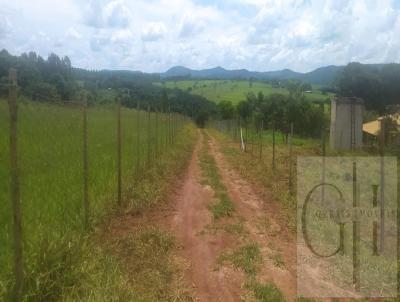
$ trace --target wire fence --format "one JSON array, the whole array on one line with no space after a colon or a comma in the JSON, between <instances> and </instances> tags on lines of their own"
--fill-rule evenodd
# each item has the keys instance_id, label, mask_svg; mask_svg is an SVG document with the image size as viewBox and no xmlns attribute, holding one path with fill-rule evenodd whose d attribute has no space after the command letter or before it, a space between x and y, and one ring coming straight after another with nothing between
<instances>
[{"instance_id":1,"label":"wire fence","mask_svg":"<svg viewBox=\"0 0 400 302\"><path fill-rule=\"evenodd\" d=\"M211 121L209 126L229 136L231 140L237 144L243 152L250 154L255 160L259 160L267 163L272 169L274 173L278 170L287 170L288 177L286 179L288 191L293 195L295 186L294 180L295 178L295 157L301 153L301 146L307 143L311 145L314 150L319 148L318 144L314 140L295 138L293 134L293 124L290 124L290 129L289 133L283 133L276 130L272 123L269 125L262 120L256 123L255 121L244 123L238 119L234 120L225 120Z\"/></svg>"},{"instance_id":2,"label":"wire fence","mask_svg":"<svg viewBox=\"0 0 400 302\"><path fill-rule=\"evenodd\" d=\"M117 99L111 106L88 106L85 95L77 102L55 103L35 102L19 98L16 71L10 69L9 86L9 99L0 101L0 198L2 205L0 216L0 297L11 294L11 301L21 301L26 282L36 282L27 278L34 267L42 264L39 258L44 256L40 247L67 244L72 232L85 233L113 208L124 204L126 195L131 193L150 169L156 166L173 147L182 130L189 120L181 115L165 110L161 112L149 104L138 101L137 108L132 109L121 106L121 99Z\"/></svg>"},{"instance_id":3,"label":"wire fence","mask_svg":"<svg viewBox=\"0 0 400 302\"><path fill-rule=\"evenodd\" d=\"M265 167L272 170L272 176L284 182L290 196L295 196L297 183L296 181L297 161L297 156L321 156L322 160L322 170L324 171L325 157L343 155L351 156L355 154L362 156L367 156L371 155L380 156L388 155L399 156L400 152L398 146L385 143L385 138L386 134L383 132L379 135L377 144L373 147L366 143L361 149L345 151L332 149L327 145L329 141L329 129L326 125L321 127L319 137L309 138L294 135L294 124L289 122L288 125L288 131L284 132L277 130L275 126L279 121L271 121L268 123L261 119L257 121L254 118L244 121L238 118L227 120L213 120L209 122L208 126L217 130L228 136L242 151L251 155L254 159L263 162ZM324 112L324 107L319 108Z\"/></svg>"}]
</instances>

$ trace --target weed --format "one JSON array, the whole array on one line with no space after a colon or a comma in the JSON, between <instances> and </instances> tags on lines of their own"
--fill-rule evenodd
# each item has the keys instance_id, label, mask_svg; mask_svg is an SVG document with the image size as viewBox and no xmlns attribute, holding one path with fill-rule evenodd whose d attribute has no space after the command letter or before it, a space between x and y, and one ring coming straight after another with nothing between
<instances>
[{"instance_id":1,"label":"weed","mask_svg":"<svg viewBox=\"0 0 400 302\"><path fill-rule=\"evenodd\" d=\"M256 283L251 286L255 296L257 299L263 302L284 302L285 300L283 295L279 289L273 284L272 283L264 284L263 284Z\"/></svg>"},{"instance_id":2,"label":"weed","mask_svg":"<svg viewBox=\"0 0 400 302\"><path fill-rule=\"evenodd\" d=\"M257 272L262 261L262 257L259 246L255 243L249 243L238 248L232 251L225 252L221 254L218 260L220 264L227 262L231 263L234 267L234 268L243 270L246 274L250 276L254 276Z\"/></svg>"},{"instance_id":3,"label":"weed","mask_svg":"<svg viewBox=\"0 0 400 302\"><path fill-rule=\"evenodd\" d=\"M223 217L230 217L234 211L235 210L234 206L232 202L229 198L226 193L222 193L218 194L218 201L209 205L209 208L213 215L214 219L219 219Z\"/></svg>"},{"instance_id":4,"label":"weed","mask_svg":"<svg viewBox=\"0 0 400 302\"><path fill-rule=\"evenodd\" d=\"M216 201L207 206L213 215L214 219L219 219L223 217L230 217L235 210L234 205L227 194L227 190L224 184L222 183L215 160L212 155L209 154L207 138L206 134L204 134L205 138L199 158L200 164L201 169L203 174L202 184L211 186L215 193L215 197Z\"/></svg>"},{"instance_id":5,"label":"weed","mask_svg":"<svg viewBox=\"0 0 400 302\"><path fill-rule=\"evenodd\" d=\"M273 253L270 258L273 260L273 264L278 267L283 267L285 264L281 254L279 251Z\"/></svg>"},{"instance_id":6,"label":"weed","mask_svg":"<svg viewBox=\"0 0 400 302\"><path fill-rule=\"evenodd\" d=\"M246 229L244 225L244 222L242 218L239 218L237 222L231 224L227 224L223 227L226 232L231 234L244 235L247 233Z\"/></svg>"}]
</instances>

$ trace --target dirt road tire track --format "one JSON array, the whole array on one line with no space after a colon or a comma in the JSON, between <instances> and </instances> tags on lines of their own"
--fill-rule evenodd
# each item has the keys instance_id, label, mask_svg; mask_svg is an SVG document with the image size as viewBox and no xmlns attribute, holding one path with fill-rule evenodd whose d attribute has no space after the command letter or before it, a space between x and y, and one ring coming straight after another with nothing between
<instances>
[{"instance_id":1,"label":"dirt road tire track","mask_svg":"<svg viewBox=\"0 0 400 302\"><path fill-rule=\"evenodd\" d=\"M273 282L282 292L288 300L294 300L296 296L296 254L295 237L283 226L279 224L279 210L272 200L262 200L255 192L251 184L241 177L228 163L219 149L217 141L211 137L209 142L211 154L214 156L223 182L228 189L228 192L238 212L245 220L245 225L249 233L250 238L260 246L263 257L263 261L261 271L259 275L260 280L264 282ZM268 221L268 229L263 230L257 225L259 221L266 220ZM281 265L274 264L274 258L281 253L284 263Z\"/></svg>"},{"instance_id":2,"label":"dirt road tire track","mask_svg":"<svg viewBox=\"0 0 400 302\"><path fill-rule=\"evenodd\" d=\"M211 214L207 207L213 198L213 193L212 189L201 185L201 174L199 163L198 154L204 138L199 130L199 140L195 148L181 189L176 196L175 212L171 226L172 231L174 232L181 247L182 255L189 260L191 264L186 274L188 281L193 287L199 301L241 301L243 277L242 273L226 267L216 270L217 260L222 251L235 245L235 238L222 232L218 232L215 234L210 234L202 232L212 223Z\"/></svg>"}]
</instances>

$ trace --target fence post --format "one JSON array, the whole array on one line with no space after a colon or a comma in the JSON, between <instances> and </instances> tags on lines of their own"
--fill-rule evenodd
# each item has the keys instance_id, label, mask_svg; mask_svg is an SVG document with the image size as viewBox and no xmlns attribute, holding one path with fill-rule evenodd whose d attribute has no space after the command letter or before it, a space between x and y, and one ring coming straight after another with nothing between
<instances>
[{"instance_id":1,"label":"fence post","mask_svg":"<svg viewBox=\"0 0 400 302\"><path fill-rule=\"evenodd\" d=\"M136 177L138 177L140 168L140 128L140 103L141 102L137 101L137 111L136 115L137 119L137 127L136 131L137 135L136 142L136 164Z\"/></svg>"},{"instance_id":2,"label":"fence post","mask_svg":"<svg viewBox=\"0 0 400 302\"><path fill-rule=\"evenodd\" d=\"M121 161L122 157L121 142L121 98L117 96L116 102L117 100L117 187L117 202L118 206L121 206L122 202L122 172Z\"/></svg>"},{"instance_id":3,"label":"fence post","mask_svg":"<svg viewBox=\"0 0 400 302\"><path fill-rule=\"evenodd\" d=\"M175 144L176 126L176 114L174 113L172 113L172 144Z\"/></svg>"},{"instance_id":4,"label":"fence post","mask_svg":"<svg viewBox=\"0 0 400 302\"><path fill-rule=\"evenodd\" d=\"M381 255L384 251L385 243L384 237L385 231L385 173L385 160L384 155L385 157L386 135L386 121L383 117L380 122L379 148L380 158L380 215L380 244L379 251Z\"/></svg>"},{"instance_id":5,"label":"fence post","mask_svg":"<svg viewBox=\"0 0 400 302\"><path fill-rule=\"evenodd\" d=\"M18 160L17 128L18 115L17 94L17 73L16 69L12 68L9 71L9 102L10 124L10 153L11 175L11 198L13 210L13 224L14 246L14 268L15 282L13 290L13 301L22 301L23 283L23 261L22 232L22 212L20 198L19 173Z\"/></svg>"},{"instance_id":6,"label":"fence post","mask_svg":"<svg viewBox=\"0 0 400 302\"><path fill-rule=\"evenodd\" d=\"M321 183L325 183L326 173L326 134L325 123L323 123L321 132L321 136L322 160ZM325 186L321 186L321 203L324 207L325 203ZM324 104L320 104L320 108L323 114L324 114Z\"/></svg>"},{"instance_id":7,"label":"fence post","mask_svg":"<svg viewBox=\"0 0 400 302\"><path fill-rule=\"evenodd\" d=\"M248 126L246 121L245 130L245 140L244 138L245 143L245 147L244 151L247 152L248 135Z\"/></svg>"},{"instance_id":8,"label":"fence post","mask_svg":"<svg viewBox=\"0 0 400 302\"><path fill-rule=\"evenodd\" d=\"M254 116L252 119L252 123L254 128L252 132L252 129L250 125L250 129L251 143L251 155L254 155L254 134L256 133L254 133L256 129L255 130Z\"/></svg>"},{"instance_id":9,"label":"fence post","mask_svg":"<svg viewBox=\"0 0 400 302\"><path fill-rule=\"evenodd\" d=\"M88 229L89 225L89 203L88 180L88 135L87 124L88 120L87 115L87 97L84 91L81 96L82 109L83 129L82 128L83 134L83 190L83 196L84 216L84 220L85 228Z\"/></svg>"},{"instance_id":10,"label":"fence post","mask_svg":"<svg viewBox=\"0 0 400 302\"><path fill-rule=\"evenodd\" d=\"M259 155L261 161L262 159L262 147L263 149L262 135L264 126L264 122L265 121L261 120L261 127L259 131L259 138L260 146L260 150Z\"/></svg>"},{"instance_id":11,"label":"fence post","mask_svg":"<svg viewBox=\"0 0 400 302\"><path fill-rule=\"evenodd\" d=\"M158 109L156 105L155 112L155 154L156 162L158 159L159 152L158 147Z\"/></svg>"},{"instance_id":12,"label":"fence post","mask_svg":"<svg viewBox=\"0 0 400 302\"><path fill-rule=\"evenodd\" d=\"M292 153L293 135L293 123L290 124L290 128L289 145L289 192L292 196L293 192L293 188L292 173L293 173L292 168Z\"/></svg>"},{"instance_id":13,"label":"fence post","mask_svg":"<svg viewBox=\"0 0 400 302\"><path fill-rule=\"evenodd\" d=\"M275 143L276 145L275 138L275 122L273 122L272 133L272 168L274 173L276 168L275 159Z\"/></svg>"},{"instance_id":14,"label":"fence post","mask_svg":"<svg viewBox=\"0 0 400 302\"><path fill-rule=\"evenodd\" d=\"M168 138L169 144L172 144L172 138L171 123L171 115L170 104L168 107Z\"/></svg>"},{"instance_id":15,"label":"fence post","mask_svg":"<svg viewBox=\"0 0 400 302\"><path fill-rule=\"evenodd\" d=\"M150 112L150 104L148 104L147 109L147 125L148 129L147 134L147 169L150 165L151 159L150 151L151 141L151 122L150 117L151 119Z\"/></svg>"},{"instance_id":16,"label":"fence post","mask_svg":"<svg viewBox=\"0 0 400 302\"><path fill-rule=\"evenodd\" d=\"M322 126L322 135L321 139L322 149L322 168L321 183L325 183L326 165L326 139L325 126L326 125ZM321 186L321 201L322 205L325 205L325 186Z\"/></svg>"}]
</instances>

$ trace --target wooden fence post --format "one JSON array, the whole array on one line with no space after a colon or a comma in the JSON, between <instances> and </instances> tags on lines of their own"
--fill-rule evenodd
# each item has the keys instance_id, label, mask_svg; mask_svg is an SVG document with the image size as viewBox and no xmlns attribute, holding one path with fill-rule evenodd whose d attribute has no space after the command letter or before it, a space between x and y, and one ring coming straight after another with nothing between
<instances>
[{"instance_id":1,"label":"wooden fence post","mask_svg":"<svg viewBox=\"0 0 400 302\"><path fill-rule=\"evenodd\" d=\"M292 158L292 153L293 135L293 123L290 124L290 128L289 145L289 192L292 196L293 192L293 184L292 175L293 171Z\"/></svg>"},{"instance_id":2,"label":"wooden fence post","mask_svg":"<svg viewBox=\"0 0 400 302\"><path fill-rule=\"evenodd\" d=\"M158 145L158 109L156 105L155 112L155 154L156 162L158 159L159 148Z\"/></svg>"},{"instance_id":3,"label":"wooden fence post","mask_svg":"<svg viewBox=\"0 0 400 302\"><path fill-rule=\"evenodd\" d=\"M252 123L254 127L253 132L251 126L250 127L251 146L251 155L255 154L254 153L253 150L254 152L254 133L255 135L254 131L257 129L255 129L254 118L252 118Z\"/></svg>"},{"instance_id":4,"label":"wooden fence post","mask_svg":"<svg viewBox=\"0 0 400 302\"><path fill-rule=\"evenodd\" d=\"M323 124L321 134L322 159L321 183L325 183L326 175L326 133L325 124ZM321 186L321 203L324 207L325 203L325 186ZM322 111L324 114L324 108L322 104Z\"/></svg>"},{"instance_id":5,"label":"wooden fence post","mask_svg":"<svg viewBox=\"0 0 400 302\"><path fill-rule=\"evenodd\" d=\"M136 115L137 119L136 140L136 177L138 177L140 169L140 147L140 107L140 103L141 102L137 101L137 111Z\"/></svg>"},{"instance_id":6,"label":"wooden fence post","mask_svg":"<svg viewBox=\"0 0 400 302\"><path fill-rule=\"evenodd\" d=\"M168 111L168 138L169 144L172 144L172 137L171 122L171 111L170 106L169 104Z\"/></svg>"},{"instance_id":7,"label":"wooden fence post","mask_svg":"<svg viewBox=\"0 0 400 302\"><path fill-rule=\"evenodd\" d=\"M87 124L88 120L87 115L87 97L84 91L81 96L82 110L82 120L83 124L82 129L83 133L83 159L82 157L83 163L83 195L84 217L84 224L86 229L90 228L89 227L89 211L90 211L89 207L88 176L88 139L88 135Z\"/></svg>"},{"instance_id":8,"label":"wooden fence post","mask_svg":"<svg viewBox=\"0 0 400 302\"><path fill-rule=\"evenodd\" d=\"M383 117L380 122L379 148L380 160L380 217L380 243L379 250L380 254L383 254L385 246L385 208L385 160L384 155L385 157L386 135L386 121Z\"/></svg>"},{"instance_id":9,"label":"wooden fence post","mask_svg":"<svg viewBox=\"0 0 400 302\"><path fill-rule=\"evenodd\" d=\"M149 168L151 160L150 147L151 149L151 121L150 108L150 104L148 104L147 109L147 129L148 127L147 136L147 168Z\"/></svg>"},{"instance_id":10,"label":"wooden fence post","mask_svg":"<svg viewBox=\"0 0 400 302\"><path fill-rule=\"evenodd\" d=\"M276 158L275 153L275 143L276 145L275 138L275 122L273 122L272 133L272 168L274 173L276 169L275 156Z\"/></svg>"},{"instance_id":11,"label":"wooden fence post","mask_svg":"<svg viewBox=\"0 0 400 302\"><path fill-rule=\"evenodd\" d=\"M14 270L15 282L13 290L13 301L22 301L23 285L23 281L24 277L23 272L23 259L22 226L22 212L20 198L19 171L18 162L17 126L18 118L17 91L17 73L16 69L12 68L9 71L9 102L10 124L10 149L11 183L11 199L13 211L13 225L14 247Z\"/></svg>"},{"instance_id":12,"label":"wooden fence post","mask_svg":"<svg viewBox=\"0 0 400 302\"><path fill-rule=\"evenodd\" d=\"M117 96L117 187L117 202L118 206L121 206L122 202L122 171L121 162L122 158L121 133L121 98Z\"/></svg>"},{"instance_id":13,"label":"wooden fence post","mask_svg":"<svg viewBox=\"0 0 400 302\"><path fill-rule=\"evenodd\" d=\"M166 109L163 105L162 111L162 115L161 113L162 118L162 122L164 131L161 132L164 134L164 137L160 139L162 139L162 144L160 145L164 145L166 150L168 146L168 135L167 120L168 122L167 116Z\"/></svg>"},{"instance_id":14,"label":"wooden fence post","mask_svg":"<svg viewBox=\"0 0 400 302\"><path fill-rule=\"evenodd\" d=\"M265 121L261 120L261 127L259 131L259 137L260 149L259 156L261 161L262 159L262 153L263 143L262 141L263 137L262 135L264 126L264 122Z\"/></svg>"},{"instance_id":15,"label":"wooden fence post","mask_svg":"<svg viewBox=\"0 0 400 302\"><path fill-rule=\"evenodd\" d=\"M245 143L245 147L244 151L247 152L248 135L248 126L246 121L245 132L245 140L244 138Z\"/></svg>"}]
</instances>

